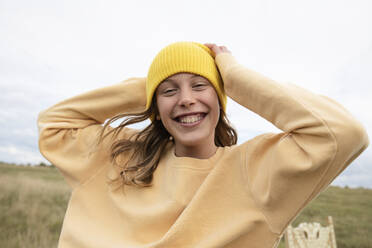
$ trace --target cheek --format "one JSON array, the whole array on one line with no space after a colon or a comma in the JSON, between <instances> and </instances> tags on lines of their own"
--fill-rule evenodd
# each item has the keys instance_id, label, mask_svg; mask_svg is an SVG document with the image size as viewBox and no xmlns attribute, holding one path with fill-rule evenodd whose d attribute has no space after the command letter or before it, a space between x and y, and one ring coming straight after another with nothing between
<instances>
[{"instance_id":1,"label":"cheek","mask_svg":"<svg viewBox=\"0 0 372 248\"><path fill-rule=\"evenodd\" d=\"M161 119L165 119L165 118L170 116L171 112L171 110L170 106L171 106L169 102L163 99L156 99L158 100L157 105L158 111L161 118Z\"/></svg>"},{"instance_id":2,"label":"cheek","mask_svg":"<svg viewBox=\"0 0 372 248\"><path fill-rule=\"evenodd\" d=\"M213 111L218 113L219 116L219 114L220 104L219 99L216 93L214 92L212 93L210 93L207 99L208 99L208 103L210 107L214 110Z\"/></svg>"}]
</instances>

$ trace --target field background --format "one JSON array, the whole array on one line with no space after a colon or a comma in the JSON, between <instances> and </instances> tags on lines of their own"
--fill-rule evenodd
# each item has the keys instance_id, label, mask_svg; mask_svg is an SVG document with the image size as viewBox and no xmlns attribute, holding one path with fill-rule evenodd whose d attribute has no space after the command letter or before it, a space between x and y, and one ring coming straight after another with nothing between
<instances>
[{"instance_id":1,"label":"field background","mask_svg":"<svg viewBox=\"0 0 372 248\"><path fill-rule=\"evenodd\" d=\"M46 248L57 247L58 239L71 190L54 167L36 166L17 166L0 162L0 248ZM302 222L319 222L325 226L328 214L333 217L338 248L372 248L372 190L360 188L355 189L335 187L329 187L326 191L319 195L296 219L292 224L296 226ZM284 248L284 243L282 239L279 248Z\"/></svg>"}]
</instances>

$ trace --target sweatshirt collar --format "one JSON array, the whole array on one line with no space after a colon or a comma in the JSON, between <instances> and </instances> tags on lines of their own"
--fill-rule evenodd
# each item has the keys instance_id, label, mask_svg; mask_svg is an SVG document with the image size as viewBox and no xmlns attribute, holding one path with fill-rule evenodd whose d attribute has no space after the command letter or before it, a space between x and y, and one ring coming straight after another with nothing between
<instances>
[{"instance_id":1,"label":"sweatshirt collar","mask_svg":"<svg viewBox=\"0 0 372 248\"><path fill-rule=\"evenodd\" d=\"M218 147L216 152L214 155L207 159L201 159L189 157L177 157L175 154L175 145L171 141L166 148L165 151L164 157L165 161L168 165L172 167L187 168L197 170L209 170L213 168L220 157L224 150L224 148L222 147Z\"/></svg>"}]
</instances>

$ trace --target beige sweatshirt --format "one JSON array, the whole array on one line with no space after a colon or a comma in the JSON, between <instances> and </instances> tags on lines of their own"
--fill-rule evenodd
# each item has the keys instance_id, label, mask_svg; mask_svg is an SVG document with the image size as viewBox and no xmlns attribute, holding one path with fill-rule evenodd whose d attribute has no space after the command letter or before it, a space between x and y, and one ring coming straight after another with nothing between
<instances>
[{"instance_id":1,"label":"beige sweatshirt","mask_svg":"<svg viewBox=\"0 0 372 248\"><path fill-rule=\"evenodd\" d=\"M39 146L42 153L50 162L57 166L73 189L64 222L59 244L61 248L82 248L86 247L121 248L189 247L212 248L220 247L237 248L247 247L254 248L275 247L286 227L308 203L330 184L368 145L369 141L365 130L351 114L336 102L326 97L315 94L292 84L279 84L238 64L229 53L222 53L215 58L225 84L225 89L229 97L272 123L284 132L260 135L240 145L218 149L215 155L208 159L198 159L186 157L176 157L171 142L154 175L152 187L142 188L127 186L124 192L115 188L108 181L118 176L116 170L111 166L109 156L109 140L105 141L95 153L89 152L104 121L118 113L143 111L145 104L145 78L134 78L118 84L89 92L64 101L40 113L38 121L40 135ZM135 130L127 129L121 134L124 138Z\"/></svg>"}]
</instances>

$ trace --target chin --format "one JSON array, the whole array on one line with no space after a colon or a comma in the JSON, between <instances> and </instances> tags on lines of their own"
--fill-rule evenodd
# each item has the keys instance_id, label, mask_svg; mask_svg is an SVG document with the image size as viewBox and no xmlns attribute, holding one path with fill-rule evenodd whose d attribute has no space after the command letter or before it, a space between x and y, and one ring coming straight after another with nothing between
<instances>
[{"instance_id":1,"label":"chin","mask_svg":"<svg viewBox=\"0 0 372 248\"><path fill-rule=\"evenodd\" d=\"M210 139L211 138L207 135L179 135L182 137L174 137L176 142L181 145L183 146L190 147L197 147L201 145L205 145L206 141ZM213 141L214 143L214 138Z\"/></svg>"}]
</instances>

